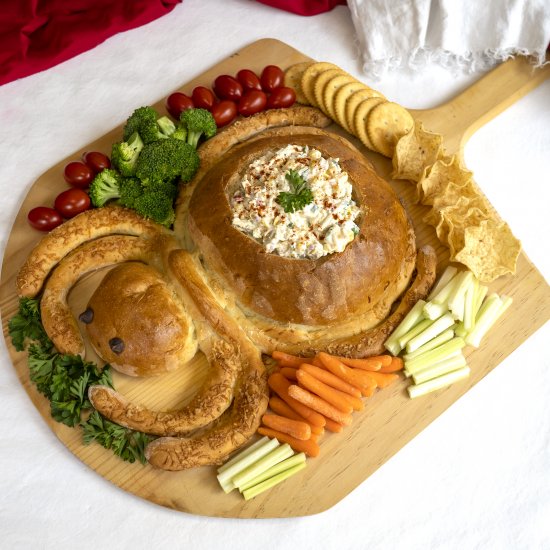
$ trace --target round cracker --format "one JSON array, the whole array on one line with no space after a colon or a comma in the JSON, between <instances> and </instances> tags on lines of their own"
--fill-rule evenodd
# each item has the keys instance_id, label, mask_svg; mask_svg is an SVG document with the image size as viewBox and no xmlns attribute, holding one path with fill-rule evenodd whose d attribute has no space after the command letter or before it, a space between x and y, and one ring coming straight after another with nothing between
<instances>
[{"instance_id":1,"label":"round cracker","mask_svg":"<svg viewBox=\"0 0 550 550\"><path fill-rule=\"evenodd\" d=\"M318 77L316 78L314 87L315 99L320 109L328 116L330 116L328 107L324 101L324 91L326 86L331 79L341 75L346 74L343 70L339 69L330 69L318 75Z\"/></svg>"},{"instance_id":2,"label":"round cracker","mask_svg":"<svg viewBox=\"0 0 550 550\"><path fill-rule=\"evenodd\" d=\"M319 75L325 71L332 69L338 69L337 65L327 62L314 62L305 70L302 76L301 85L302 91L311 105L318 107L315 97L314 86L315 88L315 81Z\"/></svg>"},{"instance_id":3,"label":"round cracker","mask_svg":"<svg viewBox=\"0 0 550 550\"><path fill-rule=\"evenodd\" d=\"M387 157L392 157L397 141L411 130L414 125L414 120L410 113L403 107L397 103L389 102L384 102L376 106L370 113L367 122L367 130L368 138L375 150Z\"/></svg>"},{"instance_id":4,"label":"round cracker","mask_svg":"<svg viewBox=\"0 0 550 550\"><path fill-rule=\"evenodd\" d=\"M334 120L337 121L336 112L335 97L338 92L344 85L357 82L355 78L347 73L343 73L335 76L328 81L323 90L323 102L327 110L327 114Z\"/></svg>"},{"instance_id":5,"label":"round cracker","mask_svg":"<svg viewBox=\"0 0 550 550\"><path fill-rule=\"evenodd\" d=\"M386 102L386 100L380 97L371 97L364 100L360 103L355 111L354 123L355 134L367 148L376 151L367 134L367 126L370 114L375 107Z\"/></svg>"},{"instance_id":6,"label":"round cracker","mask_svg":"<svg viewBox=\"0 0 550 550\"><path fill-rule=\"evenodd\" d=\"M344 129L352 134L352 130L347 121L346 116L346 104L348 99L356 92L365 88L365 86L362 82L355 80L356 81L345 84L340 88L337 91L334 97L334 107L335 117L337 121Z\"/></svg>"},{"instance_id":7,"label":"round cracker","mask_svg":"<svg viewBox=\"0 0 550 550\"><path fill-rule=\"evenodd\" d=\"M302 90L301 81L303 74L308 67L314 63L306 61L295 64L289 67L285 72L284 81L284 85L293 89L296 94L296 101L302 104L309 105L309 102Z\"/></svg>"},{"instance_id":8,"label":"round cracker","mask_svg":"<svg viewBox=\"0 0 550 550\"><path fill-rule=\"evenodd\" d=\"M379 97L385 100L385 98L378 92L363 84L363 87L351 95L346 102L345 111L345 118L352 134L356 135L356 131L354 124L355 111L361 102L367 99L375 97Z\"/></svg>"}]
</instances>

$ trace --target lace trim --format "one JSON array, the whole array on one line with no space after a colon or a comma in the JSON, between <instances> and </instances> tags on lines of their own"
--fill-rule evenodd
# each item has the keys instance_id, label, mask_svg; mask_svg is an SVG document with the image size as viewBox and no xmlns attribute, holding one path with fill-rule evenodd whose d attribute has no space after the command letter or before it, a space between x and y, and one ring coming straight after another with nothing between
<instances>
[{"instance_id":1,"label":"lace trim","mask_svg":"<svg viewBox=\"0 0 550 550\"><path fill-rule=\"evenodd\" d=\"M439 64L454 73L470 73L487 70L499 63L517 55L529 57L535 69L550 63L550 61L546 61L546 50L530 51L526 49L514 47L503 49L488 49L478 52L467 52L463 54L457 54L441 48L434 49L426 48L419 48L404 56L396 56L380 59L363 61L363 70L372 79L379 79L387 72L406 68L414 70L420 69L424 65L431 62Z\"/></svg>"}]
</instances>

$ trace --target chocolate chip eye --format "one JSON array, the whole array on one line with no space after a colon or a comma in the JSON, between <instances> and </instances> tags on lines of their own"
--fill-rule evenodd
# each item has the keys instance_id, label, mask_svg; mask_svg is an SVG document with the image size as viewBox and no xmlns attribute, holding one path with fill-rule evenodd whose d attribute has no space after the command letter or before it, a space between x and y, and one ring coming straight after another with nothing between
<instances>
[{"instance_id":1,"label":"chocolate chip eye","mask_svg":"<svg viewBox=\"0 0 550 550\"><path fill-rule=\"evenodd\" d=\"M109 340L109 345L111 349L114 353L118 355L124 351L124 342L121 338L116 337Z\"/></svg>"},{"instance_id":2,"label":"chocolate chip eye","mask_svg":"<svg viewBox=\"0 0 550 550\"><path fill-rule=\"evenodd\" d=\"M90 324L93 320L94 316L94 310L88 307L86 310L79 315L79 320L84 323L86 324Z\"/></svg>"}]
</instances>

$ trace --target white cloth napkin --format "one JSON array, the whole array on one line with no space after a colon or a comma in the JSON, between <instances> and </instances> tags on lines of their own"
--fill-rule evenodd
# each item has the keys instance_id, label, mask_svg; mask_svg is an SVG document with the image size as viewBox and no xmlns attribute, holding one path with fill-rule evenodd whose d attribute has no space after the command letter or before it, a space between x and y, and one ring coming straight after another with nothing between
<instances>
[{"instance_id":1,"label":"white cloth napkin","mask_svg":"<svg viewBox=\"0 0 550 550\"><path fill-rule=\"evenodd\" d=\"M364 71L378 78L387 70L409 67L417 68L427 61L435 61L451 68L473 71L488 68L495 63L516 54L532 56L536 66L544 63L545 52L550 40L550 0L348 0L361 51Z\"/></svg>"}]
</instances>

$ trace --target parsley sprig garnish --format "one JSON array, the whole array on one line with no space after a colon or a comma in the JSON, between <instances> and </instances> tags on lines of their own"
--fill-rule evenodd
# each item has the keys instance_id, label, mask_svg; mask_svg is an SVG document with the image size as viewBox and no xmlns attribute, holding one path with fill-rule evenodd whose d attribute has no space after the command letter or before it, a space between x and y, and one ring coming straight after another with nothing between
<instances>
[{"instance_id":1,"label":"parsley sprig garnish","mask_svg":"<svg viewBox=\"0 0 550 550\"><path fill-rule=\"evenodd\" d=\"M52 345L47 346L36 343L29 345L28 356L28 363L30 371L30 378L35 384L38 390L50 400L51 412L52 417L57 421L72 427L81 423L81 412L93 409L87 395L89 386L98 384L113 387L109 365L100 370L94 363L85 361L79 356L59 354Z\"/></svg>"},{"instance_id":2,"label":"parsley sprig garnish","mask_svg":"<svg viewBox=\"0 0 550 550\"><path fill-rule=\"evenodd\" d=\"M291 192L280 192L275 201L282 206L285 212L292 213L303 208L314 200L313 194L306 181L296 170L290 170L285 175L286 180L289 182L291 188Z\"/></svg>"},{"instance_id":3,"label":"parsley sprig garnish","mask_svg":"<svg viewBox=\"0 0 550 550\"><path fill-rule=\"evenodd\" d=\"M124 460L131 462L138 460L142 463L146 462L144 452L145 446L154 438L145 434L124 428L105 419L94 409L88 398L88 388L93 385L101 385L113 387L110 366L106 364L103 370L93 363L85 361L79 356L60 354L46 334L41 321L39 299L20 298L18 313L9 320L8 327L13 344L17 351L23 351L28 343L28 364L30 372L30 379L41 393L50 401L51 415L57 421L71 427L82 425L84 444L96 441ZM83 421L83 415L89 411L93 411L87 420Z\"/></svg>"},{"instance_id":4,"label":"parsley sprig garnish","mask_svg":"<svg viewBox=\"0 0 550 550\"><path fill-rule=\"evenodd\" d=\"M44 345L51 343L42 325L39 306L39 300L22 297L19 302L19 312L9 320L8 325L9 332L13 345L17 351L23 351L25 348L25 343L26 339L39 342Z\"/></svg>"},{"instance_id":5,"label":"parsley sprig garnish","mask_svg":"<svg viewBox=\"0 0 550 550\"><path fill-rule=\"evenodd\" d=\"M86 445L95 441L107 449L111 449L115 454L124 460L132 463L137 460L144 464L146 463L145 452L145 448L154 437L125 428L102 417L97 411L93 411L87 421L82 424L83 430L83 440Z\"/></svg>"}]
</instances>

